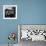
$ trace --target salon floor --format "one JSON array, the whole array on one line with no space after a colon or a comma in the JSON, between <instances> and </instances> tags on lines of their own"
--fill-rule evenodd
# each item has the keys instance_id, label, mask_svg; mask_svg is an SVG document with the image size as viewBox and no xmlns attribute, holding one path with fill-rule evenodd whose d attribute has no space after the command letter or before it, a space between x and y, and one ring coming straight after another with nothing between
<instances>
[{"instance_id":1,"label":"salon floor","mask_svg":"<svg viewBox=\"0 0 46 46\"><path fill-rule=\"evenodd\" d=\"M26 41L22 40L21 39L20 46L46 46L46 42L44 41L45 42L41 41L36 41L32 42L31 40Z\"/></svg>"},{"instance_id":2,"label":"salon floor","mask_svg":"<svg viewBox=\"0 0 46 46\"><path fill-rule=\"evenodd\" d=\"M18 44L11 45L5 44L0 44L0 46L18 46Z\"/></svg>"},{"instance_id":3,"label":"salon floor","mask_svg":"<svg viewBox=\"0 0 46 46\"><path fill-rule=\"evenodd\" d=\"M9 46L46 46L46 42L41 41L37 41L33 42L30 40L26 41L24 40L20 40L22 41L18 44L20 45L16 44L12 45ZM8 46L8 44L0 44L0 46Z\"/></svg>"}]
</instances>

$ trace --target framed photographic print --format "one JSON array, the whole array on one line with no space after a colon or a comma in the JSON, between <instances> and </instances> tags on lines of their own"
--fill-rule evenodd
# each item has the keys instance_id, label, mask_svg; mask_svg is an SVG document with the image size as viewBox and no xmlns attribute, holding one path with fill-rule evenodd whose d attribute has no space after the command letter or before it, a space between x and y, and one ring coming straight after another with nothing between
<instances>
[{"instance_id":1,"label":"framed photographic print","mask_svg":"<svg viewBox=\"0 0 46 46\"><path fill-rule=\"evenodd\" d=\"M17 5L3 5L3 19L17 19Z\"/></svg>"},{"instance_id":2,"label":"framed photographic print","mask_svg":"<svg viewBox=\"0 0 46 46\"><path fill-rule=\"evenodd\" d=\"M21 24L19 25L18 26L18 39L19 37L18 41L20 42L21 40L25 40L38 41L46 41L46 25L42 25L41 23L41 25L37 24L39 25L35 24Z\"/></svg>"}]
</instances>

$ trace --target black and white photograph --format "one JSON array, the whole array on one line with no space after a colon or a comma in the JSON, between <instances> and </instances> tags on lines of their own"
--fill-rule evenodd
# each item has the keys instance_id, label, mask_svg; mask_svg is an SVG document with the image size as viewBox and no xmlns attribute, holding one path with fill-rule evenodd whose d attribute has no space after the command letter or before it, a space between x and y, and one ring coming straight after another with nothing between
<instances>
[{"instance_id":1,"label":"black and white photograph","mask_svg":"<svg viewBox=\"0 0 46 46\"><path fill-rule=\"evenodd\" d=\"M23 46L33 46L31 45L35 46L33 45L37 46L38 43L38 46L40 46L44 44L42 43L46 43L46 25L37 25L25 24L19 24L18 27L18 40L20 44L18 45Z\"/></svg>"},{"instance_id":2,"label":"black and white photograph","mask_svg":"<svg viewBox=\"0 0 46 46\"><path fill-rule=\"evenodd\" d=\"M3 19L17 19L17 5L3 5Z\"/></svg>"}]
</instances>

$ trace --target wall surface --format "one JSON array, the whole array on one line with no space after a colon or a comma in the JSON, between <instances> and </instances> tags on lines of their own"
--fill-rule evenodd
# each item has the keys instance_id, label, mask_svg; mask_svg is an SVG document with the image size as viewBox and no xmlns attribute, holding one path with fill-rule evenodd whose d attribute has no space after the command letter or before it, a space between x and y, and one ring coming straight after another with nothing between
<instances>
[{"instance_id":1,"label":"wall surface","mask_svg":"<svg viewBox=\"0 0 46 46\"><path fill-rule=\"evenodd\" d=\"M21 20L21 24L46 24L46 0L23 0L22 4L23 2L23 6L22 9L23 7L22 11L23 9L22 13L21 17L22 15Z\"/></svg>"},{"instance_id":2,"label":"wall surface","mask_svg":"<svg viewBox=\"0 0 46 46\"><path fill-rule=\"evenodd\" d=\"M0 0L0 44L7 44L9 42L8 38L8 34L11 32L15 32L17 36L15 43L18 43L18 31L17 26L20 21L20 17L21 13L20 15L21 9L21 3L20 5L21 1L19 0L20 1L16 0L12 1L14 0ZM17 20L11 20L3 19L3 5L18 5L18 13L17 11L18 16Z\"/></svg>"}]
</instances>

